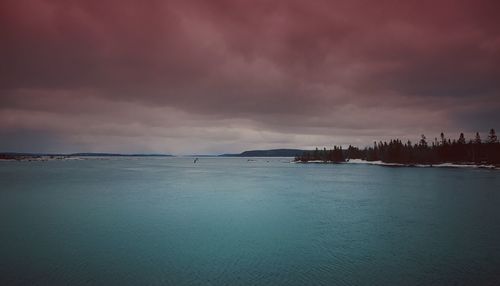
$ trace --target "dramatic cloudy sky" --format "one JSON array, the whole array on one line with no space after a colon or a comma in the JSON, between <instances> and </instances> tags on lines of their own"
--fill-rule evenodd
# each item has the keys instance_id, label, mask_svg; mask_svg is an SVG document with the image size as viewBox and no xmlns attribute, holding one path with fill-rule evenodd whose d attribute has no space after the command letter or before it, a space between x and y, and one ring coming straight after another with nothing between
<instances>
[{"instance_id":1,"label":"dramatic cloudy sky","mask_svg":"<svg viewBox=\"0 0 500 286\"><path fill-rule=\"evenodd\" d=\"M456 138L461 130L469 136L476 131L484 132L491 128L500 128L500 1L464 1L389 1L199 0L106 0L1 0L0 5L0 151L74 152L78 151L187 153L212 154L262 148L331 146L335 144L369 145L375 140L397 137L414 140L423 132L432 139L442 131Z\"/></svg>"}]
</instances>

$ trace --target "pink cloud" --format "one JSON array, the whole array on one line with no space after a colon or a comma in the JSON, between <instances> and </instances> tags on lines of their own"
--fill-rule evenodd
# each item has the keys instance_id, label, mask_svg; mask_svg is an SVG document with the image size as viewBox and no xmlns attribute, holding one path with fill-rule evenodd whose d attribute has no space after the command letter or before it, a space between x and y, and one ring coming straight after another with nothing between
<instances>
[{"instance_id":1,"label":"pink cloud","mask_svg":"<svg viewBox=\"0 0 500 286\"><path fill-rule=\"evenodd\" d=\"M57 146L76 146L83 149L94 149L107 143L107 148L126 151L221 152L278 144L289 147L315 145L308 138L316 138L319 144L345 144L350 140L362 145L389 136L417 136L422 132L486 130L499 122L500 93L500 22L495 12L500 6L494 1L404 1L316 1L312 3L297 1L7 1L0 3L0 33L2 40L0 51L0 116L5 148L29 137L37 137L44 132L68 142ZM198 140L206 144L186 144ZM131 140L113 140L117 137Z\"/></svg>"}]
</instances>

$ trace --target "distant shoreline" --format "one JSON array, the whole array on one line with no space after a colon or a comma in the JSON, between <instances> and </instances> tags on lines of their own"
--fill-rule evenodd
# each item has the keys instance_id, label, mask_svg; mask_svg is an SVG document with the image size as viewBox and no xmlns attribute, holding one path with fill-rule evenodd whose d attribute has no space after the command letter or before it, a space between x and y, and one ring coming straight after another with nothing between
<instances>
[{"instance_id":1,"label":"distant shoreline","mask_svg":"<svg viewBox=\"0 0 500 286\"><path fill-rule=\"evenodd\" d=\"M49 154L27 153L0 153L0 161L44 161L67 160L83 160L89 158L100 158L127 157L173 157L173 155L159 154L126 154L104 153L83 153L61 154Z\"/></svg>"},{"instance_id":2,"label":"distant shoreline","mask_svg":"<svg viewBox=\"0 0 500 286\"><path fill-rule=\"evenodd\" d=\"M318 160L302 161L292 160L288 163L297 164L348 164L359 164L380 166L384 167L413 168L458 168L477 169L500 170L500 165L488 164L478 164L470 162L459 162L455 163L447 162L432 164L414 164L390 163L379 161L370 161L359 159L349 159L343 162ZM136 154L132 155L120 155L116 154L112 155L87 155L83 156L69 155L43 155L29 156L25 155L12 157L7 157L0 153L0 162L35 162L84 160L105 160L108 158L119 158L117 157L131 158L166 157L170 158L178 156L170 155L140 155ZM262 158L288 158L292 159L294 157L280 157L270 156L268 157L259 157ZM232 156L209 156L215 158L229 158ZM257 158L252 156L245 157L241 156L237 156L240 158ZM249 159L250 162L255 160Z\"/></svg>"}]
</instances>

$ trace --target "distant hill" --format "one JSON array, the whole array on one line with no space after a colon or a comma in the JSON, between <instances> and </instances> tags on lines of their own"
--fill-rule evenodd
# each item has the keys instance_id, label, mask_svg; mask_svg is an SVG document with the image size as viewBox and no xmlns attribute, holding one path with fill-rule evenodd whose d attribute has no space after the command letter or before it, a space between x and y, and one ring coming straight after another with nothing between
<instances>
[{"instance_id":1,"label":"distant hill","mask_svg":"<svg viewBox=\"0 0 500 286\"><path fill-rule=\"evenodd\" d=\"M91 156L108 157L108 156L112 157L116 156L131 157L170 157L173 155L163 154L125 154L107 153L71 153L73 154L68 154L68 156L81 156L79 157Z\"/></svg>"},{"instance_id":2,"label":"distant hill","mask_svg":"<svg viewBox=\"0 0 500 286\"><path fill-rule=\"evenodd\" d=\"M0 152L0 156L9 156L16 157L23 156L27 157L32 156L32 157L41 156L59 156L74 157L88 157L92 156L105 157L114 157L118 156L123 157L170 157L173 155L161 154L128 154L106 153L73 153L69 154L57 153L33 153L13 152Z\"/></svg>"},{"instance_id":3,"label":"distant hill","mask_svg":"<svg viewBox=\"0 0 500 286\"><path fill-rule=\"evenodd\" d=\"M226 157L291 157L300 156L307 150L293 149L274 149L270 150L255 150L245 151L239 154L223 154L219 156Z\"/></svg>"}]
</instances>

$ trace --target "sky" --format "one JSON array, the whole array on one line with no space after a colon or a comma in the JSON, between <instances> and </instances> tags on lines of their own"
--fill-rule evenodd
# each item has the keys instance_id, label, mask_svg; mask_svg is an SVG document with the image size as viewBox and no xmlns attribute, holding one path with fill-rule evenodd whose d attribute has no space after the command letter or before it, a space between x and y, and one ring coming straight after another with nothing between
<instances>
[{"instance_id":1,"label":"sky","mask_svg":"<svg viewBox=\"0 0 500 286\"><path fill-rule=\"evenodd\" d=\"M482 0L460 1L389 1L199 0L80 0L1 0L0 5L0 151L35 152L104 152L127 153L208 154L228 153L254 149L331 147L335 145L369 146L372 142L396 137L416 142L422 133L429 138L439 137L440 131L455 139L461 131L470 139L477 130L485 137L490 128L500 128L500 2Z\"/></svg>"}]
</instances>

